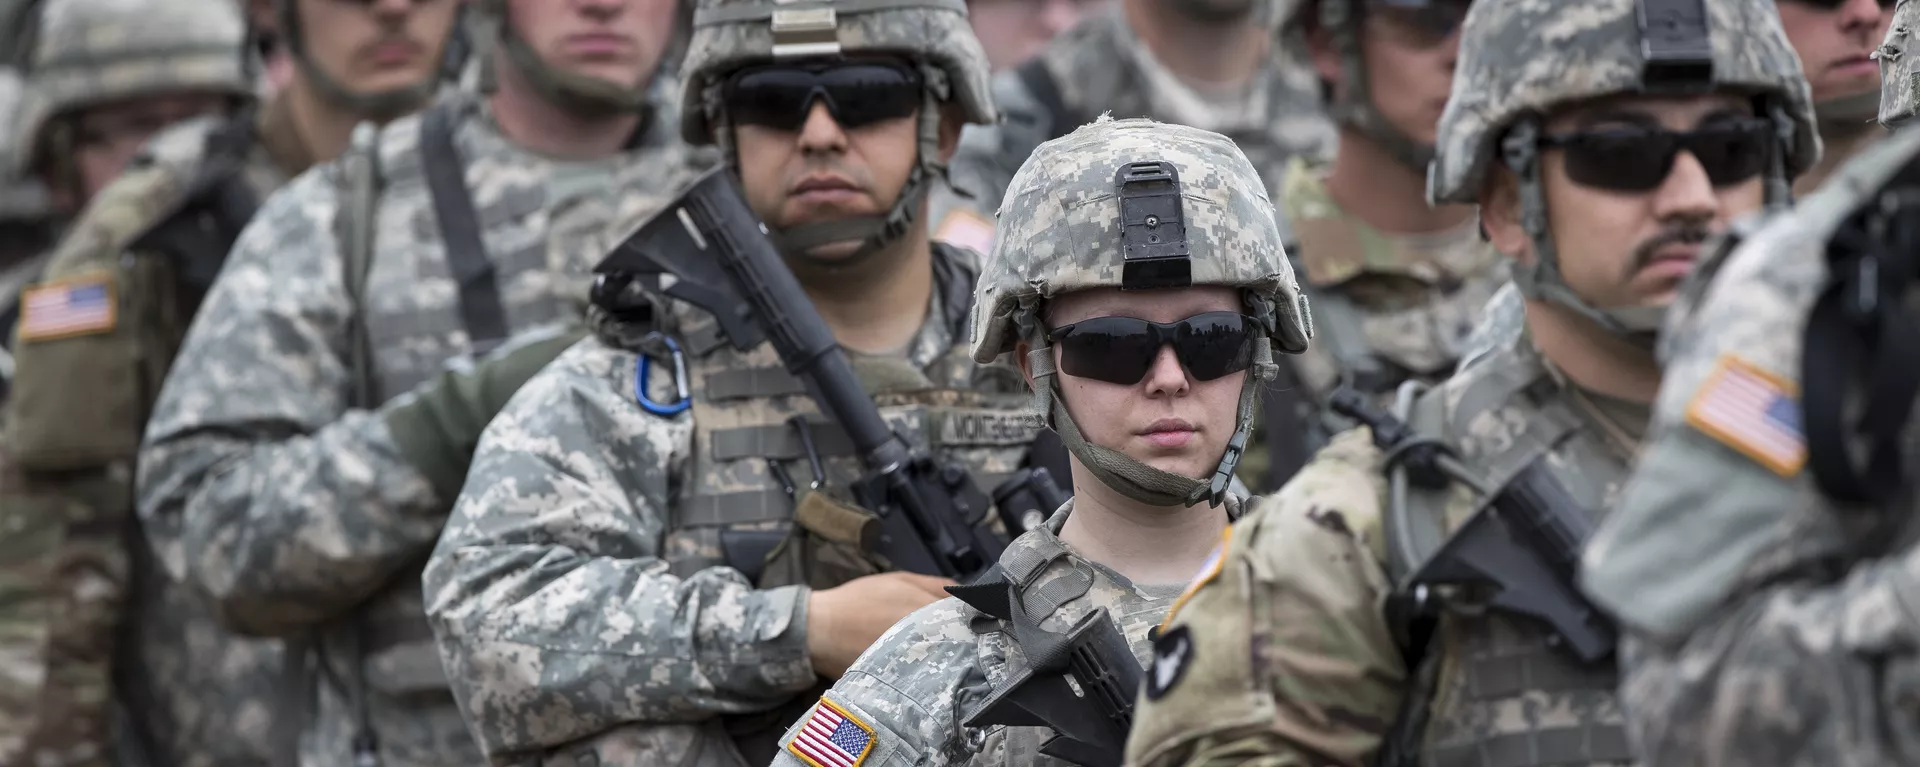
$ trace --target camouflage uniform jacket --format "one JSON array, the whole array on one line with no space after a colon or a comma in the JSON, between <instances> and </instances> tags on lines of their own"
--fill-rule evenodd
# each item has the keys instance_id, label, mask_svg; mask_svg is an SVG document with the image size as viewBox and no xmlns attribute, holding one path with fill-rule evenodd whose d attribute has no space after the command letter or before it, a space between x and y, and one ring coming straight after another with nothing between
<instances>
[{"instance_id":1,"label":"camouflage uniform jacket","mask_svg":"<svg viewBox=\"0 0 1920 767\"><path fill-rule=\"evenodd\" d=\"M1631 762L1614 699L1612 667L1581 667L1550 648L1548 631L1530 620L1487 611L1443 613L1419 667L1408 668L1401 628L1388 618L1387 599L1411 567L1389 552L1395 548L1382 455L1362 428L1341 434L1277 494L1260 499L1248 517L1234 527L1223 565L1170 619L1168 632L1186 629L1193 647L1185 673L1156 699L1142 698L1128 745L1128 763L1145 767L1176 765L1372 765L1411 700L1426 703L1427 727L1409 735L1419 765L1625 764ZM1522 328L1513 329L1495 350L1416 402L1411 424L1446 441L1498 486L1533 459L1542 457L1572 498L1597 513L1609 506L1627 470L1629 449L1603 433L1635 427L1582 402L1588 398L1549 370ZM1422 561L1477 508L1470 491L1457 486L1441 491L1412 490L1405 524L1430 533L1413 536L1427 551L1408 558Z\"/></svg>"},{"instance_id":2,"label":"camouflage uniform jacket","mask_svg":"<svg viewBox=\"0 0 1920 767\"><path fill-rule=\"evenodd\" d=\"M1596 603L1617 615L1623 627L1621 705L1647 765L1888 765L1920 763L1920 720L1911 704L1920 691L1920 556L1910 494L1885 510L1840 502L1822 493L1812 477L1798 401L1809 312L1829 279L1828 243L1843 222L1883 197L1888 179L1899 173L1909 189L1920 170L1920 131L1907 127L1849 162L1820 190L1756 231L1718 265L1708 260L1670 315L1665 352L1666 372L1646 453L1614 514L1597 530L1583 560L1583 584ZM1764 411L1738 423L1721 414L1732 394ZM1915 431L1909 421L1904 443L1912 451ZM1911 451L1902 474L1912 477ZM1904 284L1909 310L1915 294Z\"/></svg>"},{"instance_id":3,"label":"camouflage uniform jacket","mask_svg":"<svg viewBox=\"0 0 1920 767\"><path fill-rule=\"evenodd\" d=\"M1508 277L1508 261L1478 236L1477 222L1468 222L1453 231L1418 236L1396 235L1378 230L1342 210L1328 192L1322 171L1297 157L1287 167L1278 201L1295 240L1289 252L1298 261L1314 315L1315 343L1292 361L1305 397L1294 400L1306 424L1322 426L1309 438L1311 450L1352 423L1317 408L1344 379L1389 409L1399 383L1413 379L1432 385L1450 376L1485 305ZM1243 458L1241 472L1252 487L1265 487L1265 441L1275 435L1271 429L1257 432L1252 463Z\"/></svg>"},{"instance_id":4,"label":"camouflage uniform jacket","mask_svg":"<svg viewBox=\"0 0 1920 767\"><path fill-rule=\"evenodd\" d=\"M871 743L853 767L935 767L1065 767L1068 763L1039 753L1040 746L1054 734L1050 728L999 726L969 729L960 724L999 686L1023 666L1024 657L1000 622L951 597L916 611L888 630L820 700L813 710L854 722ZM1150 657L1149 631L1161 622L1182 585L1138 585L1099 563L1083 558L1057 537L1073 506L1071 499L1042 526L1023 534L1003 553L999 563L1021 587L1022 601L1043 629L1061 632L1095 609L1106 609L1144 668ZM774 767L818 767L800 756L810 749L796 742L815 715L811 714L788 732ZM1240 501L1230 496L1225 507L1230 518L1239 517Z\"/></svg>"},{"instance_id":5,"label":"camouflage uniform jacket","mask_svg":"<svg viewBox=\"0 0 1920 767\"><path fill-rule=\"evenodd\" d=\"M1059 114L1023 80L1019 70L1002 71L992 80L993 100L1004 117L996 126L968 126L950 163L949 185L935 185L928 211L935 238L990 252L992 223L1015 172L1038 145L1109 112L1115 118L1144 117L1211 130L1231 137L1271 187L1277 189L1287 160L1296 156L1329 158L1337 136L1320 103L1318 82L1310 69L1276 41L1266 67L1257 72L1245 115L1207 115L1199 95L1162 92L1180 86L1148 53L1117 4L1053 39L1037 56L1033 66L1043 67L1058 91L1064 114Z\"/></svg>"},{"instance_id":6,"label":"camouflage uniform jacket","mask_svg":"<svg viewBox=\"0 0 1920 767\"><path fill-rule=\"evenodd\" d=\"M203 607L156 569L133 531L133 462L145 420L189 322L197 296L183 295L187 270L177 254L152 248L148 237L163 225L191 216L196 231L231 226L230 237L244 221L220 222L194 199L207 192L196 188L203 173L221 163L230 169L221 184L238 185L242 215L303 167L290 165L268 147L295 141L282 109L269 108L247 118L201 118L174 126L156 137L122 175L96 195L51 257L38 293L105 287L112 314L84 328L23 326L13 398L8 404L9 448L20 472L0 492L0 504L16 524L32 528L32 559L50 568L44 600L47 612L43 680L33 737L45 751L34 763L106 763L111 699L118 697L134 720L133 731L120 733L122 743L170 766L258 764L268 759L272 684L280 669L277 644L227 634ZM210 274L226 256L225 241L216 236L189 243L213 248L198 267ZM47 761L56 749L72 761Z\"/></svg>"},{"instance_id":7,"label":"camouflage uniform jacket","mask_svg":"<svg viewBox=\"0 0 1920 767\"><path fill-rule=\"evenodd\" d=\"M728 738L745 720L786 704L817 683L806 645L806 584L775 584L749 573L759 555L728 556L733 542L758 535L783 540L797 514L793 486L804 492L812 473L790 417L807 415L830 493L862 474L847 438L784 371L770 342L743 353L721 341L711 315L674 301L661 330L678 339L687 355L691 407L676 415L649 414L635 398L643 358L653 401L673 402L672 364L625 349L630 331L602 322L603 337L583 341L530 381L492 423L480 443L463 493L425 574L428 609L462 710L485 751L495 764L581 759L611 764L742 764ZM1004 365L980 366L967 358L964 311L977 270L972 253L935 244L935 288L927 320L901 357L849 353L886 419L909 441L960 461L987 491L1022 462L1039 423L1023 413L1030 400L1016 371ZM785 723L778 722L761 745L767 753Z\"/></svg>"},{"instance_id":8,"label":"camouflage uniform jacket","mask_svg":"<svg viewBox=\"0 0 1920 767\"><path fill-rule=\"evenodd\" d=\"M155 408L140 457L139 512L147 534L165 570L210 600L223 623L249 634L318 638L318 657L329 667L301 742L302 760L318 765L349 762L354 717L345 690L361 681L387 766L473 764L479 757L451 699L425 621L417 576L454 499L437 497L427 478L405 461L379 409L350 407L355 375L349 358L356 311L366 331L374 403L388 403L471 353L448 257L423 178L421 114L361 134L345 156L297 178L269 200L242 235L189 334ZM635 147L614 157L568 167L521 150L501 133L477 96L453 93L434 108L451 110L452 131L510 333L579 322L593 264L629 225L671 198L667 185L690 162L686 149L673 138L673 118L657 114ZM377 162L380 190L364 301L356 307L344 279L347 245L339 235L342 207L369 204L344 197L353 163ZM559 184L568 171L594 183Z\"/></svg>"}]
</instances>

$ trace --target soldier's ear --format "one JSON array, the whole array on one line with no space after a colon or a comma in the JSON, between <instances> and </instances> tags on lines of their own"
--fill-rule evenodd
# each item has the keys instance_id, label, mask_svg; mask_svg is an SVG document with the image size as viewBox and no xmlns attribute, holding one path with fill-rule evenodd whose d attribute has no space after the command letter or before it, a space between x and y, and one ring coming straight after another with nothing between
<instances>
[{"instance_id":1,"label":"soldier's ear","mask_svg":"<svg viewBox=\"0 0 1920 767\"><path fill-rule=\"evenodd\" d=\"M1505 167L1497 166L1491 169L1480 199L1479 211L1482 231L1496 251L1521 261L1531 260L1532 254L1532 242L1523 224L1517 177Z\"/></svg>"},{"instance_id":2,"label":"soldier's ear","mask_svg":"<svg viewBox=\"0 0 1920 767\"><path fill-rule=\"evenodd\" d=\"M955 101L948 101L941 104L939 118L938 149L938 159L943 164L949 162L956 150L960 135L965 123L965 113Z\"/></svg>"}]
</instances>

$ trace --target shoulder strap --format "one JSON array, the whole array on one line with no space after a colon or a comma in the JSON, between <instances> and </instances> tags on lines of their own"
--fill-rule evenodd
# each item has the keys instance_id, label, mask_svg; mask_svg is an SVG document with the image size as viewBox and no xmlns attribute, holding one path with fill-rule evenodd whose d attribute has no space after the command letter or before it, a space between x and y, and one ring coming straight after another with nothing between
<instances>
[{"instance_id":1,"label":"shoulder strap","mask_svg":"<svg viewBox=\"0 0 1920 767\"><path fill-rule=\"evenodd\" d=\"M1307 295L1314 314L1315 340L1327 347L1341 369L1342 383L1368 394L1381 394L1391 390L1405 377L1374 353L1366 335L1360 310L1351 299L1338 290L1320 290L1303 279L1300 289Z\"/></svg>"},{"instance_id":2,"label":"shoulder strap","mask_svg":"<svg viewBox=\"0 0 1920 767\"><path fill-rule=\"evenodd\" d=\"M974 300L974 288L979 272L977 263L956 250L955 246L937 241L932 243L932 253L935 289L941 297L944 314L942 319L957 340L969 337L967 324Z\"/></svg>"},{"instance_id":3,"label":"shoulder strap","mask_svg":"<svg viewBox=\"0 0 1920 767\"><path fill-rule=\"evenodd\" d=\"M246 159L257 138L253 110L245 110L207 133L201 157L178 208L159 220L134 240L129 250L157 252L174 261L184 301L184 316L191 316L216 279L240 233L253 218L261 203L260 194L243 178Z\"/></svg>"},{"instance_id":4,"label":"shoulder strap","mask_svg":"<svg viewBox=\"0 0 1920 767\"><path fill-rule=\"evenodd\" d=\"M1070 118L1069 111L1057 82L1045 63L1043 56L1036 55L1014 69L1015 75L1048 113L1049 122L1045 127L1045 135L1048 140L1064 135L1078 125L1079 121Z\"/></svg>"},{"instance_id":5,"label":"shoulder strap","mask_svg":"<svg viewBox=\"0 0 1920 767\"><path fill-rule=\"evenodd\" d=\"M474 354L479 356L505 340L508 335L505 313L497 284L494 266L482 242L479 218L464 178L464 165L453 142L452 107L443 103L427 110L420 121L422 167L446 253L449 268L459 288L460 309Z\"/></svg>"}]
</instances>

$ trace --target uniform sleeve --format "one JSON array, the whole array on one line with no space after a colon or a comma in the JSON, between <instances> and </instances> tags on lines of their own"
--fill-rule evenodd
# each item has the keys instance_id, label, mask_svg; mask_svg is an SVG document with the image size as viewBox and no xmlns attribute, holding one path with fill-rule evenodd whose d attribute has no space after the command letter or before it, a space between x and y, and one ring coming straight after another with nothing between
<instances>
[{"instance_id":1,"label":"uniform sleeve","mask_svg":"<svg viewBox=\"0 0 1920 767\"><path fill-rule=\"evenodd\" d=\"M822 764L843 767L949 767L968 763L972 756L961 720L990 693L988 678L978 662L978 640L970 628L970 610L956 599L948 598L919 609L883 634L782 738L774 767L815 767Z\"/></svg>"},{"instance_id":2,"label":"uniform sleeve","mask_svg":"<svg viewBox=\"0 0 1920 767\"><path fill-rule=\"evenodd\" d=\"M1376 470L1377 456L1363 430L1342 434L1274 496L1263 499L1235 526L1219 569L1201 577L1177 605L1159 638L1127 747L1127 764L1142 767L1258 765L1269 767L1361 766L1370 764L1400 708L1407 672L1383 611L1390 590L1378 534L1384 488Z\"/></svg>"},{"instance_id":3,"label":"uniform sleeve","mask_svg":"<svg viewBox=\"0 0 1920 767\"><path fill-rule=\"evenodd\" d=\"M720 714L768 710L815 683L805 642L805 587L756 590L733 568L715 567L681 578L670 573L662 551L672 479L691 444L691 416L661 417L644 412L631 400L635 358L590 338L564 354L521 389L483 434L461 498L425 573L427 608L456 697L473 732L492 759L556 748L618 726L652 722L696 721Z\"/></svg>"},{"instance_id":4,"label":"uniform sleeve","mask_svg":"<svg viewBox=\"0 0 1920 767\"><path fill-rule=\"evenodd\" d=\"M286 635L330 618L366 599L405 565L428 552L445 518L445 501L435 498L429 482L405 461L377 413L347 409L351 378L347 358L349 305L332 225L335 206L332 180L316 169L273 196L243 232L187 336L155 407L140 458L139 511L149 540L169 573L210 598L222 619L239 632Z\"/></svg>"},{"instance_id":5,"label":"uniform sleeve","mask_svg":"<svg viewBox=\"0 0 1920 767\"><path fill-rule=\"evenodd\" d=\"M1900 556L1860 566L1839 582L1822 584L1803 582L1763 589L1745 595L1681 640L1671 641L1636 633L1624 645L1621 705L1647 765L1817 765L1920 764L1920 650L1920 553L1910 549Z\"/></svg>"}]
</instances>

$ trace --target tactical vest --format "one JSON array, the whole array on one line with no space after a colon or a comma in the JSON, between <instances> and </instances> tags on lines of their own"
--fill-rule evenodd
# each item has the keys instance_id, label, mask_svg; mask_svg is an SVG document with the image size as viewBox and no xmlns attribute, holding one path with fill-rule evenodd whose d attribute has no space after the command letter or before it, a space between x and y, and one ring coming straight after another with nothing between
<instances>
[{"instance_id":1,"label":"tactical vest","mask_svg":"<svg viewBox=\"0 0 1920 767\"><path fill-rule=\"evenodd\" d=\"M117 698L131 716L120 728L120 746L156 767L200 757L232 762L263 759L266 745L255 737L231 737L225 712L207 702L205 685L219 685L223 694L244 695L250 682L270 683L279 660L277 642L240 638L218 627L217 618L152 563L133 518L132 486L137 448L147 417L207 285L260 201L286 178L259 150L250 112L225 119L203 118L181 123L159 134L116 182L103 190L46 266L46 284L105 281L114 307L114 320L98 332L24 342L17 350L21 373L8 441L23 473L3 502L16 519L61 526L59 549L69 568L113 575L106 596L97 580L88 585L96 595L57 624L66 631L51 641L66 648L62 668L49 674L76 688L69 698L102 708L96 711L47 711L48 717L66 717L68 731L80 731L92 717L105 729L109 707ZM227 659L219 669L188 666L189 656ZM97 697L79 681L83 677L113 686ZM121 612L96 616L87 609L97 602Z\"/></svg>"},{"instance_id":2,"label":"tactical vest","mask_svg":"<svg viewBox=\"0 0 1920 767\"><path fill-rule=\"evenodd\" d=\"M818 534L834 538L835 523L851 505L850 484L865 472L846 432L823 417L799 380L786 372L770 342L743 353L726 344L711 317L689 308L676 312L677 334L685 354L694 428L685 486L671 502L662 549L670 571L681 578L716 566L733 566L762 589L799 583L827 589L882 569L860 554L856 539L796 568L778 568L782 546L792 546L796 513L825 515ZM889 425L914 447L956 460L989 492L1022 466L1040 423L1025 414L1032 400L1017 372L1003 365L982 366L972 362L965 344L967 316L978 266L969 252L934 243L934 313L927 321L943 324L952 343L946 349L909 351L926 362L851 354L855 368ZM781 733L809 707L817 695L800 694L791 703L765 715L730 717L726 728L748 764L771 763Z\"/></svg>"},{"instance_id":3,"label":"tactical vest","mask_svg":"<svg viewBox=\"0 0 1920 767\"><path fill-rule=\"evenodd\" d=\"M365 285L355 312L368 355L365 372L369 409L439 374L449 360L477 357L508 336L544 326L581 321L593 265L609 251L640 193L667 195L665 181L680 171L681 155L651 138L639 148L606 161L610 194L549 199L548 162L512 145L483 114L477 96L445 99L419 116L360 133L339 165L337 235L346 254L348 279ZM451 743L463 746L462 761L481 761L452 700L425 613L419 582L427 552L421 551L418 563L403 569L352 616L317 637L320 664L341 671L319 694L321 728L354 721L364 705L376 732L380 721L401 717L432 742L396 743L395 733L379 733L386 765L404 764L408 754L432 761ZM312 752L335 747L360 733L322 732L307 745L306 760L334 761L340 754ZM291 667L289 676L310 684L314 673ZM290 705L300 707L303 691L293 690ZM364 682L366 695L356 702L353 688Z\"/></svg>"},{"instance_id":4,"label":"tactical vest","mask_svg":"<svg viewBox=\"0 0 1920 767\"><path fill-rule=\"evenodd\" d=\"M1063 517L1056 514L1044 530L1031 531L1006 550L1000 562L1030 618L1054 630L1070 626L1094 609L1107 609L1140 667L1147 667L1152 655L1151 631L1163 621L1181 586L1164 587L1165 593L1143 598L1136 586L1113 580L1117 577L1078 557L1057 536ZM971 765L1070 767L1074 764L1039 752L1055 732L1044 726L996 726L967 730L965 743L976 755L965 763ZM1001 688L1025 663L1026 655L1015 641L1007 622L971 610L971 629L977 638L975 662L984 673L991 690ZM960 701L959 720L968 718L979 701ZM1102 589L1122 592L1120 596L1086 597L1098 584ZM1229 497L1227 509L1231 517L1237 517L1241 506L1237 500ZM1111 603L1113 607L1099 608L1100 603Z\"/></svg>"},{"instance_id":5,"label":"tactical vest","mask_svg":"<svg viewBox=\"0 0 1920 767\"><path fill-rule=\"evenodd\" d=\"M1632 757L1615 698L1617 675L1612 659L1590 667L1556 647L1552 629L1532 620L1495 611L1450 610L1440 615L1425 646L1411 649L1419 660L1398 729L1396 747L1423 767L1516 767L1632 763ZM1414 405L1410 425L1461 449L1461 458L1499 488L1541 456L1569 495L1596 518L1607 511L1630 468L1563 386L1553 379L1523 337L1517 337L1475 363L1455 381L1424 395ZM1412 490L1404 515L1391 513L1385 518L1389 574L1401 585L1477 507L1467 490L1454 486L1440 491ZM1395 540L1413 541L1405 556Z\"/></svg>"}]
</instances>

